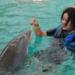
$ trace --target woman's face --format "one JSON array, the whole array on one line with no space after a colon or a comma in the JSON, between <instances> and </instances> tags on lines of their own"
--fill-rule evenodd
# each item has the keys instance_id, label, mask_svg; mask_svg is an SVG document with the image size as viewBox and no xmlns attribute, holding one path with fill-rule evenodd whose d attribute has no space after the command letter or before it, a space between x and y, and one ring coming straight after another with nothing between
<instances>
[{"instance_id":1,"label":"woman's face","mask_svg":"<svg viewBox=\"0 0 75 75\"><path fill-rule=\"evenodd\" d=\"M63 30L71 30L72 26L70 21L68 22L69 16L68 13L64 13L63 17L62 18L61 22L62 22L62 25L63 25ZM67 23L68 22L68 23Z\"/></svg>"}]
</instances>

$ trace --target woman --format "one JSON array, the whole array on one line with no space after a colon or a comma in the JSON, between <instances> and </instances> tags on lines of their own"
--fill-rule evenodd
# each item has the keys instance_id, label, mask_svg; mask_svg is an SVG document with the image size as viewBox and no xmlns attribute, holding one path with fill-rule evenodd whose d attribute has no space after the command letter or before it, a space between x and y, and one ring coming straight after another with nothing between
<instances>
[{"instance_id":1,"label":"woman","mask_svg":"<svg viewBox=\"0 0 75 75\"><path fill-rule=\"evenodd\" d=\"M61 16L61 23L63 24L58 27L45 32L44 32L40 29L38 21L36 19L32 19L31 24L33 26L36 34L36 35L38 35L38 36L53 36L55 39L59 39L59 44L61 46L62 49L64 47L64 43L67 48L67 44L65 44L67 41L66 41L67 39L64 38L67 38L69 36L75 33L75 7L68 7L68 8L66 8L63 12ZM74 37L74 36L73 36ZM73 39L74 39L74 38ZM72 42L72 41L71 41ZM74 49L75 49L75 48Z\"/></svg>"}]
</instances>

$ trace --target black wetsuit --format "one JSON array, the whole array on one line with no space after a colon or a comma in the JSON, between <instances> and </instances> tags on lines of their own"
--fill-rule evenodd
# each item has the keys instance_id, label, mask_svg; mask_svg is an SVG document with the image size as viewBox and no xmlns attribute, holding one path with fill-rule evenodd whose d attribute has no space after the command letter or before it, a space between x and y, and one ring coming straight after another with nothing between
<instances>
[{"instance_id":1,"label":"black wetsuit","mask_svg":"<svg viewBox=\"0 0 75 75\"><path fill-rule=\"evenodd\" d=\"M56 28L49 30L45 33L47 33L47 36L53 36L54 38L55 39L59 41L57 42L60 46L62 49L64 46L65 38L68 34L69 32L68 31L64 31L60 25L58 28Z\"/></svg>"},{"instance_id":2,"label":"black wetsuit","mask_svg":"<svg viewBox=\"0 0 75 75\"><path fill-rule=\"evenodd\" d=\"M75 30L69 31L63 30L61 26L58 27L50 30L49 30L45 33L47 33L47 36L53 36L54 38L55 39L59 41L55 44L59 43L60 47L63 48L64 48L65 40L65 38L69 35L75 34ZM74 38L73 42L75 40Z\"/></svg>"},{"instance_id":3,"label":"black wetsuit","mask_svg":"<svg viewBox=\"0 0 75 75\"><path fill-rule=\"evenodd\" d=\"M54 36L56 38L65 38L68 34L69 32L65 30L62 29L62 27L57 27L59 28L56 28L49 30L45 33L47 33L47 36Z\"/></svg>"}]
</instances>

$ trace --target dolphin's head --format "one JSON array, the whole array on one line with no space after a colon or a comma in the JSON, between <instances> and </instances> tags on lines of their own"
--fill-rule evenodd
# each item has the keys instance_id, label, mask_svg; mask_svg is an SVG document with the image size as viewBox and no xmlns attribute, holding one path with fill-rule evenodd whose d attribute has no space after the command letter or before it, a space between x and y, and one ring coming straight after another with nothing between
<instances>
[{"instance_id":1,"label":"dolphin's head","mask_svg":"<svg viewBox=\"0 0 75 75\"><path fill-rule=\"evenodd\" d=\"M24 59L25 61L27 54L28 56L28 46L30 42L31 38L31 31L26 31L28 32L23 32L18 36L9 42L5 48L4 49L0 56L1 60L0 61L0 67L3 69L10 70L14 70L16 67L21 65L22 63L23 65ZM1 66L2 65L4 66Z\"/></svg>"},{"instance_id":2,"label":"dolphin's head","mask_svg":"<svg viewBox=\"0 0 75 75\"><path fill-rule=\"evenodd\" d=\"M27 45L31 42L32 32L32 31L30 30L26 32L21 32L19 36L18 36L9 43L12 45L17 45L24 46L22 45L29 46Z\"/></svg>"},{"instance_id":3,"label":"dolphin's head","mask_svg":"<svg viewBox=\"0 0 75 75\"><path fill-rule=\"evenodd\" d=\"M26 32L22 32L19 36L15 41L19 41L18 42L17 44L15 43L17 45L18 49L18 51L22 52L23 50L27 55L28 51L28 48L29 44L31 41L32 31L30 30Z\"/></svg>"}]
</instances>

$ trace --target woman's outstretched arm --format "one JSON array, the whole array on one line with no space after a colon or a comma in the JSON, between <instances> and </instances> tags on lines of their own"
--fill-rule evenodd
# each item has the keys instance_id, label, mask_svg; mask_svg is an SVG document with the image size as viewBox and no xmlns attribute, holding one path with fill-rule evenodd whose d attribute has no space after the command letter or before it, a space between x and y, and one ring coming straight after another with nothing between
<instances>
[{"instance_id":1,"label":"woman's outstretched arm","mask_svg":"<svg viewBox=\"0 0 75 75\"><path fill-rule=\"evenodd\" d=\"M41 36L53 36L56 31L56 28L50 30L45 32L42 31L37 20L33 18L31 21L31 24L34 28L35 34Z\"/></svg>"}]
</instances>

